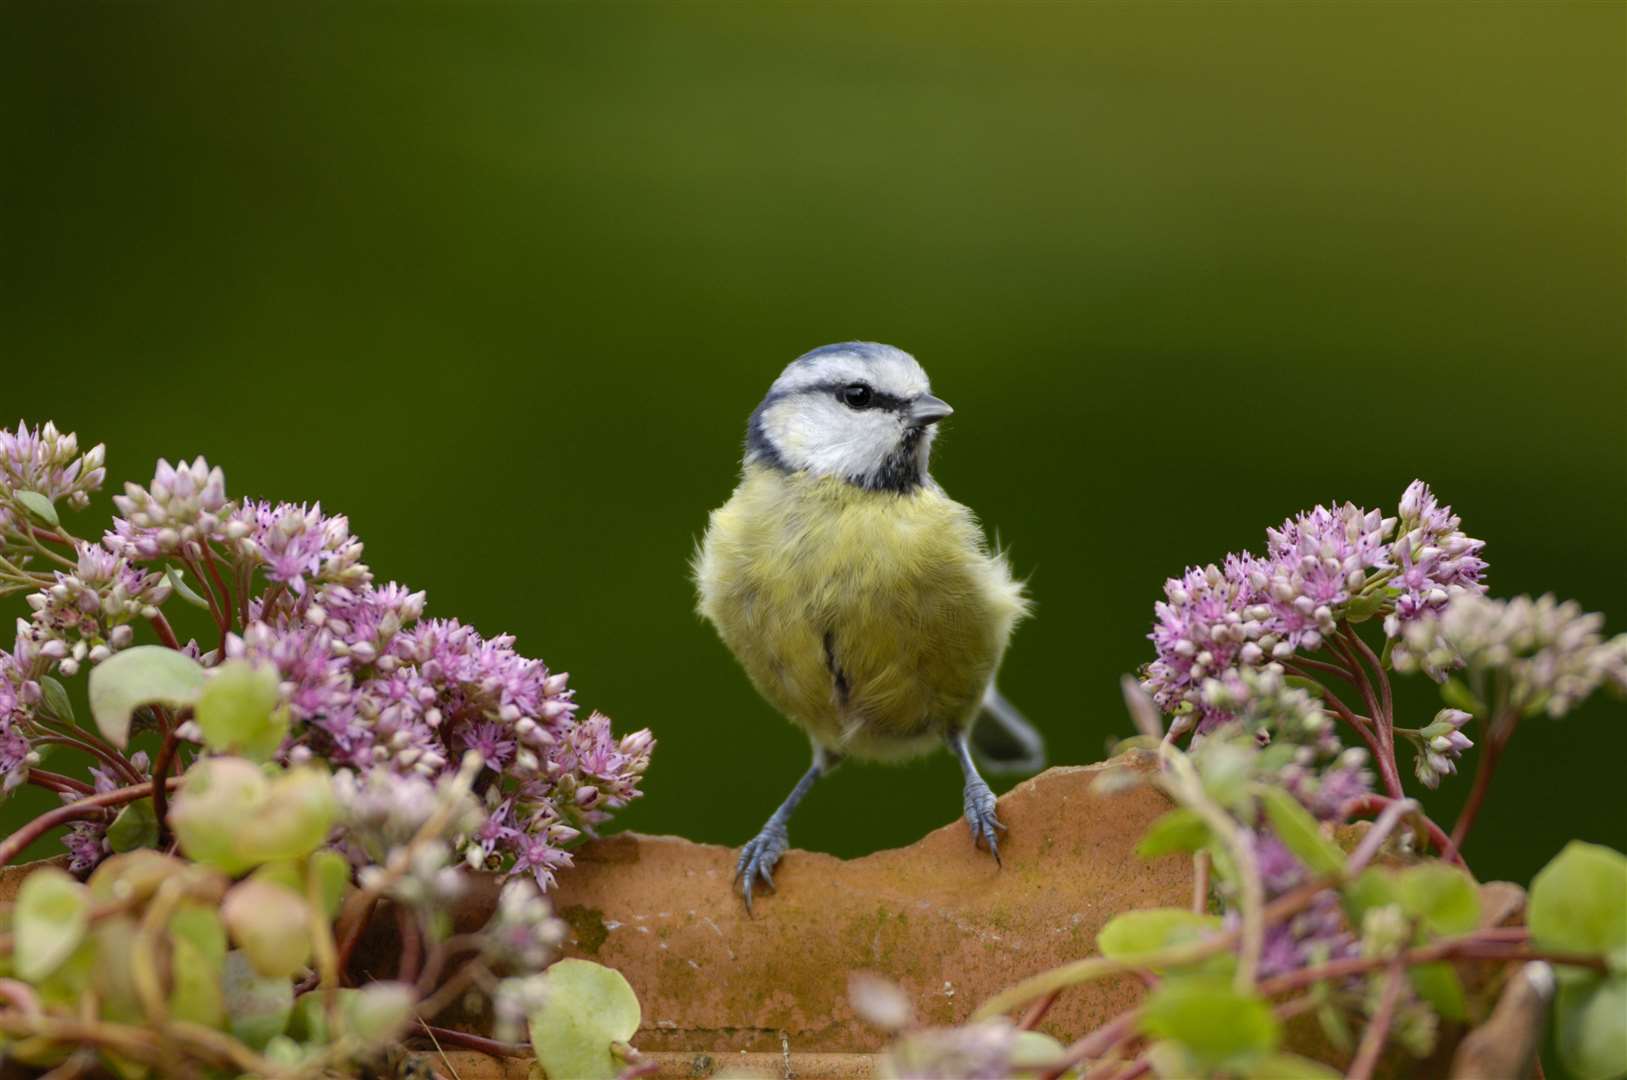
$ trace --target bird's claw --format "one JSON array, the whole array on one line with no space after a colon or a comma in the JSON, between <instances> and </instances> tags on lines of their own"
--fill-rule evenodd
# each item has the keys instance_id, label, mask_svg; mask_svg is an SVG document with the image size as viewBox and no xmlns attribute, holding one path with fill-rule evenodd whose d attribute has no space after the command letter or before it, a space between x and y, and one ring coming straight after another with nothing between
<instances>
[{"instance_id":1,"label":"bird's claw","mask_svg":"<svg viewBox=\"0 0 1627 1080\"><path fill-rule=\"evenodd\" d=\"M985 843L999 866L1001 862L998 845L997 832L1007 828L996 816L996 799L988 785L980 780L966 784L964 799L964 814L970 828L975 847Z\"/></svg>"},{"instance_id":2,"label":"bird's claw","mask_svg":"<svg viewBox=\"0 0 1627 1080\"><path fill-rule=\"evenodd\" d=\"M775 888L771 872L788 846L788 835L784 826L771 822L741 849L736 869L735 881L743 881L743 896L748 915L751 914L754 885L759 877L771 890Z\"/></svg>"}]
</instances>

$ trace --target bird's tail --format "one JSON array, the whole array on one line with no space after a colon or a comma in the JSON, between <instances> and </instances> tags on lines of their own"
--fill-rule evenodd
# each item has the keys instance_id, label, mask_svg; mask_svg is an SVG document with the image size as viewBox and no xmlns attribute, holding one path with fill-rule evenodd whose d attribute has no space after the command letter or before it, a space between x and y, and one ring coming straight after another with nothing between
<instances>
[{"instance_id":1,"label":"bird's tail","mask_svg":"<svg viewBox=\"0 0 1627 1080\"><path fill-rule=\"evenodd\" d=\"M973 726L971 739L979 760L989 773L1006 775L1037 773L1047 765L1043 735L990 682L981 704L981 721Z\"/></svg>"}]
</instances>

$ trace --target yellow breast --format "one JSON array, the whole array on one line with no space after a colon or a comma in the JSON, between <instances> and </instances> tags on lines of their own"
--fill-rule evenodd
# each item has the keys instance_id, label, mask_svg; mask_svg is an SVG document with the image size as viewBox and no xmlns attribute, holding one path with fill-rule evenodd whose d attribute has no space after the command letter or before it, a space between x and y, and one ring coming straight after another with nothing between
<instances>
[{"instance_id":1,"label":"yellow breast","mask_svg":"<svg viewBox=\"0 0 1627 1080\"><path fill-rule=\"evenodd\" d=\"M837 479L751 466L729 502L715 512L693 565L701 613L711 621L765 698L827 748L862 757L897 757L928 748L946 733L970 725L1015 624L1026 611L1025 600L1003 557L992 553L972 512L933 487L902 494L866 491Z\"/></svg>"}]
</instances>

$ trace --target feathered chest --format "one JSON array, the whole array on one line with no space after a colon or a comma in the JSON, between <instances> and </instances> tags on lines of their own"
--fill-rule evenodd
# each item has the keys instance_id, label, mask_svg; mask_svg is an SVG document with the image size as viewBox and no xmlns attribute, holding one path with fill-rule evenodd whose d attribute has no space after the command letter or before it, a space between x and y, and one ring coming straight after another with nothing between
<instances>
[{"instance_id":1,"label":"feathered chest","mask_svg":"<svg viewBox=\"0 0 1627 1080\"><path fill-rule=\"evenodd\" d=\"M912 735L963 722L975 708L1024 603L1002 560L990 554L972 513L931 486L903 494L866 491L833 479L750 468L731 500L714 514L694 567L701 608L769 701L816 733L854 729Z\"/></svg>"}]
</instances>

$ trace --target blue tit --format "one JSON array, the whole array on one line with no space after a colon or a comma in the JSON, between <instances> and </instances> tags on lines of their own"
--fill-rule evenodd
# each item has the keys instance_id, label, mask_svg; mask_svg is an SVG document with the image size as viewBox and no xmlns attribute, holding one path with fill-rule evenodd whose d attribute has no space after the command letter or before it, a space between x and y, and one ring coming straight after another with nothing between
<instances>
[{"instance_id":1,"label":"blue tit","mask_svg":"<svg viewBox=\"0 0 1627 1080\"><path fill-rule=\"evenodd\" d=\"M814 349L787 366L749 418L741 481L726 504L714 511L692 563L699 607L769 704L810 735L813 764L740 855L737 868L748 910L757 878L772 889L772 870L788 845L787 822L816 781L842 759L899 760L945 745L956 755L964 776L963 807L974 840L999 860L995 798L973 761L972 738L986 766L1033 772L1044 765L1041 738L994 688L994 678L1014 627L1027 613L1028 603L1003 554L991 549L972 510L950 499L928 473L929 454L939 423L953 413L949 405L931 393L927 374L910 354L884 344L850 342Z\"/></svg>"}]
</instances>

